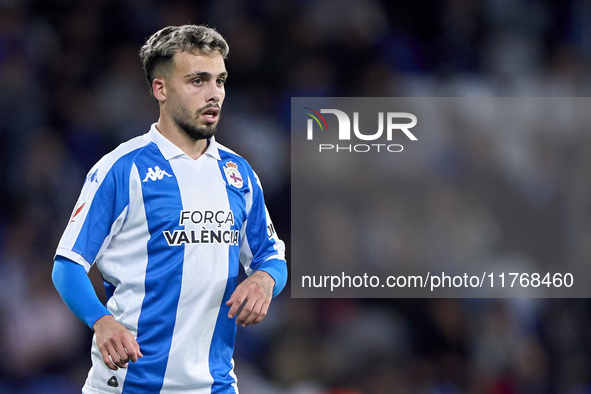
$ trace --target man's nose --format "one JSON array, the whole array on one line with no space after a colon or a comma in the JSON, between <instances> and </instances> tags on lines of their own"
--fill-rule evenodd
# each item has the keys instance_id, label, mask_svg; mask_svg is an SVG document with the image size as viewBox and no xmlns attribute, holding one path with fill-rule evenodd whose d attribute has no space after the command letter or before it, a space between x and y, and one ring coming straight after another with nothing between
<instances>
[{"instance_id":1,"label":"man's nose","mask_svg":"<svg viewBox=\"0 0 591 394\"><path fill-rule=\"evenodd\" d=\"M210 87L208 102L218 103L221 99L221 93L219 89L216 84L211 84Z\"/></svg>"}]
</instances>

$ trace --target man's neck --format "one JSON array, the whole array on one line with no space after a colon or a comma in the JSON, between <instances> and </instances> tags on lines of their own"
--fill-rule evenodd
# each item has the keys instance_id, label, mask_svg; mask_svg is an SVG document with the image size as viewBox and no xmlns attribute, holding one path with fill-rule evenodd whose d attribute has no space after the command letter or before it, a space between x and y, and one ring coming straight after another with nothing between
<instances>
[{"instance_id":1,"label":"man's neck","mask_svg":"<svg viewBox=\"0 0 591 394\"><path fill-rule=\"evenodd\" d=\"M156 125L157 130L165 137L182 150L186 154L193 159L196 160L205 152L208 146L208 141L205 139L201 139L197 140L192 138L178 128L176 124L171 121L167 121L164 117L160 117Z\"/></svg>"}]
</instances>

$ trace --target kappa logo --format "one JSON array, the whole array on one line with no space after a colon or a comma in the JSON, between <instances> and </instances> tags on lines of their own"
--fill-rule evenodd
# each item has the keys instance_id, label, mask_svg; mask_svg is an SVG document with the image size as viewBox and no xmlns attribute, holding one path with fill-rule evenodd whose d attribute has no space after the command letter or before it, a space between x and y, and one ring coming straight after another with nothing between
<instances>
[{"instance_id":1,"label":"kappa logo","mask_svg":"<svg viewBox=\"0 0 591 394\"><path fill-rule=\"evenodd\" d=\"M229 184L237 188L243 188L243 180L241 175L236 164L230 161L225 164L223 168L226 175L227 180Z\"/></svg>"},{"instance_id":2,"label":"kappa logo","mask_svg":"<svg viewBox=\"0 0 591 394\"><path fill-rule=\"evenodd\" d=\"M147 182L149 178L151 181L161 180L165 177L163 176L171 177L173 176L169 174L165 171L160 169L159 166L155 166L153 170L150 166L148 169L148 173L147 171L146 176L143 181L143 182Z\"/></svg>"},{"instance_id":3,"label":"kappa logo","mask_svg":"<svg viewBox=\"0 0 591 394\"><path fill-rule=\"evenodd\" d=\"M94 182L98 183L98 167L96 170L88 175L86 179L87 182Z\"/></svg>"},{"instance_id":4,"label":"kappa logo","mask_svg":"<svg viewBox=\"0 0 591 394\"><path fill-rule=\"evenodd\" d=\"M107 385L111 387L118 387L119 385L118 381L116 377L117 376L113 376L107 381Z\"/></svg>"}]
</instances>

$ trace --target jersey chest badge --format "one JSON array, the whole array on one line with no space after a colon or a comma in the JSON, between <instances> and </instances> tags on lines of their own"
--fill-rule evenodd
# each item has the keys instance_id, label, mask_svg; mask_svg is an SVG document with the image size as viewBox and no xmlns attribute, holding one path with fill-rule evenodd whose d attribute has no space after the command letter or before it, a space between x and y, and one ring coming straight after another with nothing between
<instances>
[{"instance_id":1,"label":"jersey chest badge","mask_svg":"<svg viewBox=\"0 0 591 394\"><path fill-rule=\"evenodd\" d=\"M237 188L242 188L243 184L243 180L241 175L236 164L231 161L229 161L224 165L223 169L225 173L228 183L233 186Z\"/></svg>"}]
</instances>

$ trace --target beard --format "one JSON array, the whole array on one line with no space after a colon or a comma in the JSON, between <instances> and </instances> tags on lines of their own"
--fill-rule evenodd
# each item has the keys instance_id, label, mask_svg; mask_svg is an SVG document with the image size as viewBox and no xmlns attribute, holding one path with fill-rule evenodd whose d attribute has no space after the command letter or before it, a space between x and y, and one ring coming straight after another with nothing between
<instances>
[{"instance_id":1,"label":"beard","mask_svg":"<svg viewBox=\"0 0 591 394\"><path fill-rule=\"evenodd\" d=\"M190 137L195 140L208 139L215 135L217 131L216 124L205 125L203 126L198 126L182 120L175 120L177 126L186 134Z\"/></svg>"},{"instance_id":2,"label":"beard","mask_svg":"<svg viewBox=\"0 0 591 394\"><path fill-rule=\"evenodd\" d=\"M187 108L181 107L174 113L172 118L175 123L186 135L195 140L208 139L215 135L217 131L217 122L200 126L198 124L199 119L203 112L210 108L220 108L216 105L210 104L197 110L195 115L191 115ZM218 114L218 120L219 118L219 112Z\"/></svg>"}]
</instances>

